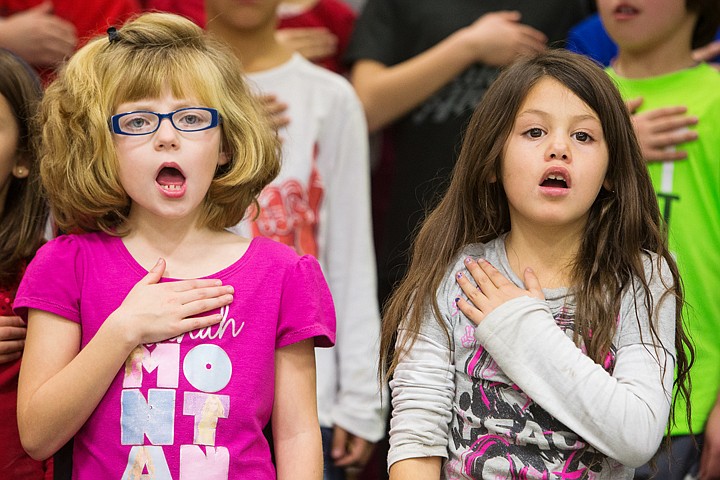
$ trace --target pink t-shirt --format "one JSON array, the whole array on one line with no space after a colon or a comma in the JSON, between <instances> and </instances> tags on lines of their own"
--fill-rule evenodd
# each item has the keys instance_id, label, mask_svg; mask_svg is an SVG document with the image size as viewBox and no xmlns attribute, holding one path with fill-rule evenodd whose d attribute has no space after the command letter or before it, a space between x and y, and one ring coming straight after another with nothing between
<instances>
[{"instance_id":1,"label":"pink t-shirt","mask_svg":"<svg viewBox=\"0 0 720 480\"><path fill-rule=\"evenodd\" d=\"M274 479L276 475L262 430L271 417L274 393L274 350L314 336L317 347L332 346L335 340L335 316L331 297L317 261L309 256L300 257L288 247L264 238L255 238L241 259L212 276L235 288L234 303L221 310L224 319L218 325L152 345L141 345L131 354L93 414L75 436L72 478L80 480L145 478L162 479ZM104 320L120 305L131 288L147 273L128 252L121 239L102 233L62 236L43 245L29 266L18 291L14 306L18 314L26 319L28 307L54 313L82 325L82 348L91 340Z\"/></svg>"}]
</instances>

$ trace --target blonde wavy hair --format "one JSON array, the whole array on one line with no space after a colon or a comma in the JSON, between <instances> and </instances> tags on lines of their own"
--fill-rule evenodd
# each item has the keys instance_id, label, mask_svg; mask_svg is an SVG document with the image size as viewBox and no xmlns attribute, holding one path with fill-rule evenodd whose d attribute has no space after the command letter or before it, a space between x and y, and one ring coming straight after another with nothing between
<instances>
[{"instance_id":1,"label":"blonde wavy hair","mask_svg":"<svg viewBox=\"0 0 720 480\"><path fill-rule=\"evenodd\" d=\"M240 64L228 47L211 38L195 24L177 15L161 13L149 13L139 16L118 29L114 41L107 36L95 38L78 51L61 70L57 79L47 89L37 118L42 133L38 143L42 181L49 198L54 218L60 228L67 232L100 230L117 235L123 234L131 201L119 180L117 155L108 120L120 103L159 97L167 87L176 98L195 97L206 106L216 108L222 116L222 150L231 160L218 169L206 195L201 216L202 225L217 231L237 224L265 185L278 174L280 167L278 139L244 81Z\"/></svg>"}]
</instances>

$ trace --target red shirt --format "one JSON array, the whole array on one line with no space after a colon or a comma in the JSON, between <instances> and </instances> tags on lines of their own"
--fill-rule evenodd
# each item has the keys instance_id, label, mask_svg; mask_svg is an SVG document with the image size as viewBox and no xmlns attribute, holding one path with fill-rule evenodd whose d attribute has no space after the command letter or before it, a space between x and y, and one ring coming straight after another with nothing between
<instances>
[{"instance_id":1,"label":"red shirt","mask_svg":"<svg viewBox=\"0 0 720 480\"><path fill-rule=\"evenodd\" d=\"M72 23L77 30L80 46L84 45L88 40L97 34L102 33L110 26L119 26L132 15L142 11L139 0L84 0L80 2L76 0L53 0L54 14ZM41 4L44 0L0 0L0 16L7 16L18 13Z\"/></svg>"},{"instance_id":2,"label":"red shirt","mask_svg":"<svg viewBox=\"0 0 720 480\"><path fill-rule=\"evenodd\" d=\"M132 16L142 11L140 0L85 0L81 2L77 0L53 0L54 13L59 17L68 21L75 26L78 38L78 48L84 45L88 40L106 31L109 26L119 26ZM41 4L44 0L0 0L0 16L5 17L21 12ZM45 82L52 78L52 70L44 70L40 72Z\"/></svg>"},{"instance_id":3,"label":"red shirt","mask_svg":"<svg viewBox=\"0 0 720 480\"><path fill-rule=\"evenodd\" d=\"M186 17L201 27L205 28L206 18L203 0L149 0L145 2L147 10L155 10L165 12L174 13Z\"/></svg>"},{"instance_id":4,"label":"red shirt","mask_svg":"<svg viewBox=\"0 0 720 480\"><path fill-rule=\"evenodd\" d=\"M342 58L347 48L357 15L348 5L340 0L319 0L314 7L292 16L281 15L279 19L278 28L291 28L324 27L329 29L338 38L338 47L335 55L319 60L317 64L337 73L343 73L347 71L342 62Z\"/></svg>"},{"instance_id":5,"label":"red shirt","mask_svg":"<svg viewBox=\"0 0 720 480\"><path fill-rule=\"evenodd\" d=\"M18 376L20 368L20 359L12 362L0 364L0 439L2 439L2 448L0 448L0 478L5 479L28 480L52 480L53 472L51 461L41 462L36 461L29 457L23 449L20 442L17 424L17 396ZM0 287L0 316L14 316L12 306L17 284L9 288Z\"/></svg>"}]
</instances>

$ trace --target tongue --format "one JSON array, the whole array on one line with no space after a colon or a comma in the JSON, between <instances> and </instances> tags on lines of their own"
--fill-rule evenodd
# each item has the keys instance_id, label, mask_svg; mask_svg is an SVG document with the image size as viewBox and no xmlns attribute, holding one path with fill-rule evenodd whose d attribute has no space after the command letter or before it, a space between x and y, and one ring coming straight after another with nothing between
<instances>
[{"instance_id":1,"label":"tongue","mask_svg":"<svg viewBox=\"0 0 720 480\"><path fill-rule=\"evenodd\" d=\"M185 182L185 178L177 169L170 167L164 167L159 173L156 180L158 184L163 185L175 185L180 186Z\"/></svg>"}]
</instances>

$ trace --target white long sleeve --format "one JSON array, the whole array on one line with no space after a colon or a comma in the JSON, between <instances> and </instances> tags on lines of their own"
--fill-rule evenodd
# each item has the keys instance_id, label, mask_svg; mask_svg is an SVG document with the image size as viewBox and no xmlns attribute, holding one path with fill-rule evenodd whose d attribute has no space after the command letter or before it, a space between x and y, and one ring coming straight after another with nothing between
<instances>
[{"instance_id":1,"label":"white long sleeve","mask_svg":"<svg viewBox=\"0 0 720 480\"><path fill-rule=\"evenodd\" d=\"M318 143L318 165L333 165L325 175L325 197L321 211L321 259L335 302L337 313L337 345L333 352L336 356L338 385L336 400L332 408L332 423L368 440L376 441L384 436L386 408L380 403L380 389L377 373L377 362L379 351L380 322L376 291L376 267L372 238L372 227L370 209L370 173L367 129L362 107L351 89L337 104L332 116L327 118Z\"/></svg>"},{"instance_id":2,"label":"white long sleeve","mask_svg":"<svg viewBox=\"0 0 720 480\"><path fill-rule=\"evenodd\" d=\"M376 288L376 263L373 249L370 201L368 136L363 110L349 82L341 76L314 65L296 53L289 61L275 68L247 75L258 93L275 95L279 102L286 103L290 123L278 132L282 142L282 168L279 175L260 195L261 215L256 222L244 221L232 231L249 236L261 234L289 244L301 253L311 253L317 256L330 287L337 313L336 347L316 350L318 406L319 421L322 427L339 426L355 435L373 442L384 436L387 407L382 404L377 372L380 320Z\"/></svg>"},{"instance_id":3,"label":"white long sleeve","mask_svg":"<svg viewBox=\"0 0 720 480\"><path fill-rule=\"evenodd\" d=\"M485 347L505 373L532 399L596 449L623 464L634 468L644 464L654 455L662 439L670 409L670 394L673 380L674 360L666 351L651 344L631 343L617 350L615 367L612 375L584 354L557 325L545 303L529 297L522 297L506 303L491 313L476 329L476 337ZM674 299L661 304L661 326L667 333L674 332ZM624 327L632 328L627 322ZM646 341L650 342L648 331Z\"/></svg>"}]
</instances>

